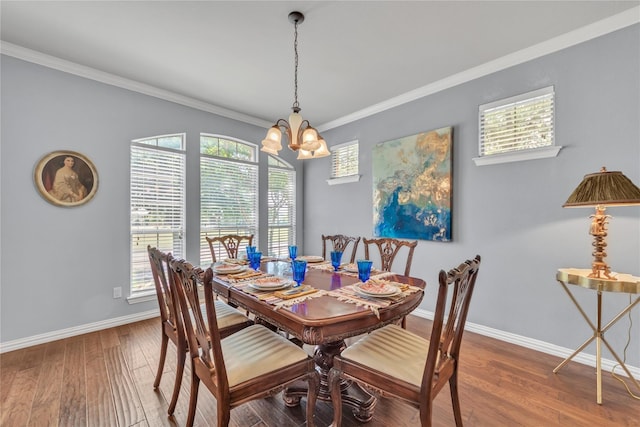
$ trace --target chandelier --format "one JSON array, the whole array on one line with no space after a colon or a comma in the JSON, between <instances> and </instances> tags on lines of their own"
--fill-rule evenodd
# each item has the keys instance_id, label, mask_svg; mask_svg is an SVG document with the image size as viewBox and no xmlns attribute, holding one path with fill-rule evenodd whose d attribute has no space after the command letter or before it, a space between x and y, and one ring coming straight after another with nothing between
<instances>
[{"instance_id":1,"label":"chandelier","mask_svg":"<svg viewBox=\"0 0 640 427\"><path fill-rule=\"evenodd\" d=\"M289 142L288 147L293 151L298 151L298 159L308 159L325 157L331 154L327 147L326 143L315 128L311 127L308 120L304 120L300 114L301 109L298 102L298 48L297 44L298 32L298 25L304 21L304 15L300 12L294 11L289 14L287 19L294 24L294 54L295 62L294 85L294 102L292 108L292 112L289 116L288 121L284 119L278 119L276 123L269 129L265 138L262 142L262 146L261 150L270 154L277 155L282 148L281 141L282 135L282 131L286 132Z\"/></svg>"}]
</instances>

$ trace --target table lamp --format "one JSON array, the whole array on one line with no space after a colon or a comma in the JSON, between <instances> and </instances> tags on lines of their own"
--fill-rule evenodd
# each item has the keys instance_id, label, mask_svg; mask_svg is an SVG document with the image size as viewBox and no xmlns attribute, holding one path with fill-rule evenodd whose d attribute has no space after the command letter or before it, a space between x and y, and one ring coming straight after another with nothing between
<instances>
[{"instance_id":1,"label":"table lamp","mask_svg":"<svg viewBox=\"0 0 640 427\"><path fill-rule=\"evenodd\" d=\"M605 240L607 233L606 225L610 216L605 214L606 206L615 206L640 205L640 189L635 184L619 171L608 171L603 166L600 172L586 175L582 181L569 197L562 207L595 207L596 213L589 217L593 219L590 228L590 233L594 238L593 244L594 249L593 253L592 272L588 277L613 279L610 268L605 259L607 255L605 251L607 244Z\"/></svg>"}]
</instances>

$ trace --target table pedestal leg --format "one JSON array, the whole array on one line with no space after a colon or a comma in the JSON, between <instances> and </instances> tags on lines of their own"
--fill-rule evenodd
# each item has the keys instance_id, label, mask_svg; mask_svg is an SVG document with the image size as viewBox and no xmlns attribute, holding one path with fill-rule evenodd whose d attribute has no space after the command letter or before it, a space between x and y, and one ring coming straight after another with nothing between
<instances>
[{"instance_id":1,"label":"table pedestal leg","mask_svg":"<svg viewBox=\"0 0 640 427\"><path fill-rule=\"evenodd\" d=\"M350 406L353 410L354 417L361 422L366 422L370 421L373 415L373 410L377 402L377 399L358 385L349 381L343 380L341 383L342 401L345 405ZM333 364L333 360L334 356L340 354L346 347L345 341L341 340L339 341L320 345L316 347L314 354L314 360L316 363L316 368L320 374L321 378L320 392L318 398L325 401L331 401L330 391L328 387L327 375ZM306 396L307 392L306 384L295 384L286 388L283 395L286 406L298 406L301 397Z\"/></svg>"}]
</instances>

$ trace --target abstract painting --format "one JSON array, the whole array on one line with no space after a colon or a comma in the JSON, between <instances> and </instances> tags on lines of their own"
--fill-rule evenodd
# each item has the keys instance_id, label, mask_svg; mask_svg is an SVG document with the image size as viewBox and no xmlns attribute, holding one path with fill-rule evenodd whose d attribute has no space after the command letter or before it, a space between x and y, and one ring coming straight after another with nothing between
<instances>
[{"instance_id":1,"label":"abstract painting","mask_svg":"<svg viewBox=\"0 0 640 427\"><path fill-rule=\"evenodd\" d=\"M413 239L447 242L451 240L452 135L452 127L446 127L378 144L373 148L373 200L374 236L381 237Z\"/></svg>"}]
</instances>

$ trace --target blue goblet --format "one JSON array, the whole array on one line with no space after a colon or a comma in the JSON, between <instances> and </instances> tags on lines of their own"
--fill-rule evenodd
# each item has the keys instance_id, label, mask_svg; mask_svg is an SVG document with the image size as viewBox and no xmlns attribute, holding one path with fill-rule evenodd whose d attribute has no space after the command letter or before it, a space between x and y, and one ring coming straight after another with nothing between
<instances>
[{"instance_id":1,"label":"blue goblet","mask_svg":"<svg viewBox=\"0 0 640 427\"><path fill-rule=\"evenodd\" d=\"M306 271L307 264L307 260L293 260L292 263L293 280L296 282L296 287L301 285L304 280Z\"/></svg>"},{"instance_id":2,"label":"blue goblet","mask_svg":"<svg viewBox=\"0 0 640 427\"><path fill-rule=\"evenodd\" d=\"M289 256L292 261L296 259L297 255L297 247L296 245L292 245L288 247L289 255Z\"/></svg>"},{"instance_id":3,"label":"blue goblet","mask_svg":"<svg viewBox=\"0 0 640 427\"><path fill-rule=\"evenodd\" d=\"M261 257L262 253L260 251L256 251L252 253L251 253L249 258L250 266L252 269L256 270L256 271L260 269Z\"/></svg>"},{"instance_id":4,"label":"blue goblet","mask_svg":"<svg viewBox=\"0 0 640 427\"><path fill-rule=\"evenodd\" d=\"M334 269L334 271L338 271L340 267L341 263L341 259L343 252L341 251L333 251L330 253L331 257L331 263Z\"/></svg>"},{"instance_id":5,"label":"blue goblet","mask_svg":"<svg viewBox=\"0 0 640 427\"><path fill-rule=\"evenodd\" d=\"M364 283L365 282L369 279L371 271L372 263L374 263L370 260L357 260L358 272L358 277L360 281Z\"/></svg>"},{"instance_id":6,"label":"blue goblet","mask_svg":"<svg viewBox=\"0 0 640 427\"><path fill-rule=\"evenodd\" d=\"M246 246L247 261L248 260L250 261L251 258L251 254L255 252L256 251L256 247L254 246Z\"/></svg>"}]
</instances>

